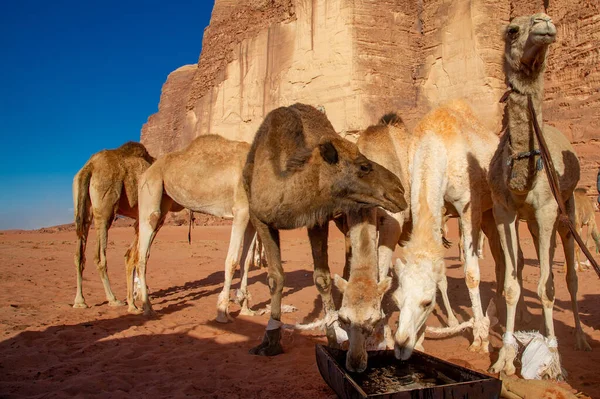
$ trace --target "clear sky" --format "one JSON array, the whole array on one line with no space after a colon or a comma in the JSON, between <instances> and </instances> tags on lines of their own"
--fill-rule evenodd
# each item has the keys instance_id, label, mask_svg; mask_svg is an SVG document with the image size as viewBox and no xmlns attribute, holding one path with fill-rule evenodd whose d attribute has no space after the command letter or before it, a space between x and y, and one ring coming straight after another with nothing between
<instances>
[{"instance_id":1,"label":"clear sky","mask_svg":"<svg viewBox=\"0 0 600 399\"><path fill-rule=\"evenodd\" d=\"M78 0L61 1L22 0L1 2L0 10L0 229L31 229L71 222L73 218L71 185L73 177L93 153L106 148L114 148L129 140L139 141L141 128L151 114L157 111L161 88L169 72L182 65L196 63L200 53L204 28L208 25L214 1L204 0L188 1L122 0L118 1Z\"/></svg>"}]
</instances>

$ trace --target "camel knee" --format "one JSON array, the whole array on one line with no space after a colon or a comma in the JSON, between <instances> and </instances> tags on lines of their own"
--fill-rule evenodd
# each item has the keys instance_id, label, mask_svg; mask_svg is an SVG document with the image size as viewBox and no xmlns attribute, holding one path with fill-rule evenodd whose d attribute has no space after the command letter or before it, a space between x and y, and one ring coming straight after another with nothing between
<instances>
[{"instance_id":1,"label":"camel knee","mask_svg":"<svg viewBox=\"0 0 600 399\"><path fill-rule=\"evenodd\" d=\"M148 222L152 229L155 230L158 228L161 220L161 215L160 211L155 211L150 214L148 218Z\"/></svg>"},{"instance_id":2,"label":"camel knee","mask_svg":"<svg viewBox=\"0 0 600 399\"><path fill-rule=\"evenodd\" d=\"M331 279L330 275L326 274L315 274L314 282L316 286L319 293L322 294L330 293L331 291Z\"/></svg>"},{"instance_id":3,"label":"camel knee","mask_svg":"<svg viewBox=\"0 0 600 399\"><path fill-rule=\"evenodd\" d=\"M279 273L270 273L268 279L268 283L271 295L282 292L284 283L284 278L283 274Z\"/></svg>"},{"instance_id":4,"label":"camel knee","mask_svg":"<svg viewBox=\"0 0 600 399\"><path fill-rule=\"evenodd\" d=\"M520 292L521 290L519 285L518 283L516 284L507 284L505 285L504 294L507 305L514 306L516 306L520 296Z\"/></svg>"},{"instance_id":5,"label":"camel knee","mask_svg":"<svg viewBox=\"0 0 600 399\"><path fill-rule=\"evenodd\" d=\"M480 283L480 277L478 272L472 270L468 270L466 273L466 277L465 278L467 287L470 289L478 288Z\"/></svg>"},{"instance_id":6,"label":"camel knee","mask_svg":"<svg viewBox=\"0 0 600 399\"><path fill-rule=\"evenodd\" d=\"M549 287L548 287L544 284L540 283L538 286L538 295L542 303L543 307L549 308L548 307L553 307L555 295L553 286Z\"/></svg>"}]
</instances>

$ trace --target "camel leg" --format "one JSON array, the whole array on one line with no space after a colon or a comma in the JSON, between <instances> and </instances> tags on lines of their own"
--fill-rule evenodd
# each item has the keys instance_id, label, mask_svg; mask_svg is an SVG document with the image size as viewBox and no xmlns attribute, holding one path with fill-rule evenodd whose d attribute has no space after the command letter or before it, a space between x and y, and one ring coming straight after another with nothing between
<instances>
[{"instance_id":1,"label":"camel leg","mask_svg":"<svg viewBox=\"0 0 600 399\"><path fill-rule=\"evenodd\" d=\"M76 251L74 259L77 273L77 281L76 296L74 301L73 308L86 308L88 307L85 301L82 290L82 275L85 268L85 263L86 259L85 255L87 240L91 223L91 219L92 215L90 211L91 209L91 203L88 202L86 206L88 207L88 212L86 212L86 216L83 221L82 229L83 229L82 235L78 237Z\"/></svg>"},{"instance_id":2,"label":"camel leg","mask_svg":"<svg viewBox=\"0 0 600 399\"><path fill-rule=\"evenodd\" d=\"M105 293L109 306L123 306L124 304L122 301L118 300L112 291L107 271L107 265L106 252L108 236L108 231L114 218L114 212L109 215L98 215L94 217L94 221L97 234L97 249L95 258L97 267L104 287Z\"/></svg>"},{"instance_id":3,"label":"camel leg","mask_svg":"<svg viewBox=\"0 0 600 399\"><path fill-rule=\"evenodd\" d=\"M448 295L448 289L447 278L444 272L438 284L438 288L442 296L443 303L447 313L448 317L448 326L453 327L458 325L458 321L451 307Z\"/></svg>"},{"instance_id":4,"label":"camel leg","mask_svg":"<svg viewBox=\"0 0 600 399\"><path fill-rule=\"evenodd\" d=\"M126 271L127 293L135 291L133 286L134 282L135 269L139 261L138 251L139 229L139 220L136 218L134 226L135 235L133 240L125 254L126 262Z\"/></svg>"},{"instance_id":5,"label":"camel leg","mask_svg":"<svg viewBox=\"0 0 600 399\"><path fill-rule=\"evenodd\" d=\"M265 356L273 356L284 352L281 343L281 301L284 282L284 274L281 263L280 240L279 231L266 225L250 214L250 218L251 222L256 229L265 249L268 266L268 281L271 297L271 316L267 326L263 340L260 344L249 351L250 354Z\"/></svg>"},{"instance_id":6,"label":"camel leg","mask_svg":"<svg viewBox=\"0 0 600 399\"><path fill-rule=\"evenodd\" d=\"M154 314L149 299L146 281L146 267L150 252L150 248L167 215L173 203L172 199L166 195L163 195L163 182L161 178L153 178L149 175L145 182L140 182L138 198L139 216L139 226L137 274L140 280L140 295L143 305L143 310L145 315L149 316ZM141 313L134 303L133 292L133 272L130 278L128 275L128 288L127 299L130 313Z\"/></svg>"},{"instance_id":7,"label":"camel leg","mask_svg":"<svg viewBox=\"0 0 600 399\"><path fill-rule=\"evenodd\" d=\"M249 302L251 298L247 288L248 274L253 255L252 256L253 248L257 248L257 235L254 226L249 222L244 235L243 247L240 266L244 269L241 270L241 282L237 297L240 301L241 308L240 315L253 315L256 313L249 308Z\"/></svg>"},{"instance_id":8,"label":"camel leg","mask_svg":"<svg viewBox=\"0 0 600 399\"><path fill-rule=\"evenodd\" d=\"M575 329L576 343L575 348L578 350L582 350L591 351L591 348L586 339L582 329L579 316L577 299L578 283L578 277L575 270L574 255L573 257L575 243L574 242L574 238L567 226L559 222L558 230L564 248L567 268L566 280L571 299L572 309L575 325ZM574 217L573 216L574 203L573 196L566 203L571 221L573 222Z\"/></svg>"},{"instance_id":9,"label":"camel leg","mask_svg":"<svg viewBox=\"0 0 600 399\"><path fill-rule=\"evenodd\" d=\"M495 205L493 210L500 242L504 255L504 294L506 302L506 331L503 337L503 346L500 351L498 359L494 365L490 368L490 372L495 373L506 372L506 374L511 375L515 372L514 362L517 352L517 344L513 334L514 333L516 309L520 294L521 288L517 279L518 245L517 215L515 210L505 208L500 205Z\"/></svg>"},{"instance_id":10,"label":"camel leg","mask_svg":"<svg viewBox=\"0 0 600 399\"><path fill-rule=\"evenodd\" d=\"M314 266L314 275L313 273L314 282L321 297L326 319L329 314L335 314L336 310L331 293L332 282L328 262L327 242L328 236L328 229L329 225L327 223L322 226L316 226L308 229L308 234L311 247ZM337 320L330 325L326 326L326 334L328 341L328 345L332 347L339 347L338 339L336 331L341 331L340 323Z\"/></svg>"},{"instance_id":11,"label":"camel leg","mask_svg":"<svg viewBox=\"0 0 600 399\"><path fill-rule=\"evenodd\" d=\"M480 233L479 238L479 243L477 252L479 260L480 259L484 259L484 249L486 236L485 235Z\"/></svg>"},{"instance_id":12,"label":"camel leg","mask_svg":"<svg viewBox=\"0 0 600 399\"><path fill-rule=\"evenodd\" d=\"M343 216L335 218L334 219L336 226L341 233L344 234L345 242L345 262L343 272L343 278L348 281L351 269L351 263L352 249L351 242L349 234L348 219L348 215L343 215ZM341 297L340 302L341 304Z\"/></svg>"},{"instance_id":13,"label":"camel leg","mask_svg":"<svg viewBox=\"0 0 600 399\"><path fill-rule=\"evenodd\" d=\"M465 279L472 305L474 321L473 334L473 341L468 351L489 353L489 328L485 328L484 317L479 289L480 279L480 272L477 254L477 245L481 231L481 216L477 202L472 195L469 201L460 205L463 206L456 207L460 215L459 223L462 233L460 239L463 244Z\"/></svg>"},{"instance_id":14,"label":"camel leg","mask_svg":"<svg viewBox=\"0 0 600 399\"><path fill-rule=\"evenodd\" d=\"M539 247L540 277L537 290L543 309L543 313L546 331L546 335L552 344L550 349L555 356L552 363L555 364L555 371L548 375L551 379L561 378L560 364L553 320L553 309L555 298L555 293L552 269L553 255L554 255L556 235L556 225L558 213L557 206L553 203L536 210L535 214L539 235ZM571 267L574 267L574 259L570 258ZM574 254L571 252L571 258Z\"/></svg>"},{"instance_id":15,"label":"camel leg","mask_svg":"<svg viewBox=\"0 0 600 399\"><path fill-rule=\"evenodd\" d=\"M584 268L581 263L579 253L580 253L580 249L578 245L576 245L574 249L575 253L576 262L575 265L575 270L579 272L584 270ZM580 237L582 237L582 233L583 229L581 226L576 226L576 230ZM588 231L584 243L586 247L587 247L589 236L589 228L588 226ZM564 267L564 272L568 274L568 265L566 261ZM564 244L564 240L562 234L561 237L562 242L563 240L563 246Z\"/></svg>"},{"instance_id":16,"label":"camel leg","mask_svg":"<svg viewBox=\"0 0 600 399\"><path fill-rule=\"evenodd\" d=\"M243 242L244 236L249 220L249 215L247 207L243 208L233 209L234 216L231 233L229 246L225 263L225 276L223 288L218 297L217 304L217 314L216 321L222 323L226 323L231 319L228 310L231 284L236 267L240 263L241 249Z\"/></svg>"},{"instance_id":17,"label":"camel leg","mask_svg":"<svg viewBox=\"0 0 600 399\"><path fill-rule=\"evenodd\" d=\"M389 270L392 264L393 255L395 248L399 241L402 227L404 223L404 214L402 213L391 214L386 211L379 209L377 209L376 215L379 234L378 247L378 264L379 276L378 281L382 281L389 274Z\"/></svg>"},{"instance_id":18,"label":"camel leg","mask_svg":"<svg viewBox=\"0 0 600 399\"><path fill-rule=\"evenodd\" d=\"M459 233L458 246L458 250L459 262L463 263L464 262L465 262L464 250L463 233L462 227L460 221L458 225Z\"/></svg>"}]
</instances>

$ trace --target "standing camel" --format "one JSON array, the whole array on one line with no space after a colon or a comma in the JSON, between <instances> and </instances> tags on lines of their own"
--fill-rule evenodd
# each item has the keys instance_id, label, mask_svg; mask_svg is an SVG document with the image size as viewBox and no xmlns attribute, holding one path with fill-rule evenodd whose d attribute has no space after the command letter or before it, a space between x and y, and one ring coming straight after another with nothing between
<instances>
[{"instance_id":1,"label":"standing camel","mask_svg":"<svg viewBox=\"0 0 600 399\"><path fill-rule=\"evenodd\" d=\"M578 188L574 190L575 212L575 226L579 235L582 235L583 226L587 226L587 233L585 241L586 247L590 237L594 240L597 254L600 250L600 235L596 224L594 204L587 194L586 189ZM581 249L577 245L575 249L576 267L577 272L586 270L580 260L579 253Z\"/></svg>"},{"instance_id":2,"label":"standing camel","mask_svg":"<svg viewBox=\"0 0 600 399\"><path fill-rule=\"evenodd\" d=\"M575 218L575 207L573 193L580 176L579 162L571 145L564 135L556 129L543 123L542 115L543 87L543 75L546 65L546 57L549 46L555 41L556 28L547 14L536 14L514 18L506 28L505 37L505 70L511 90L507 99L507 127L490 165L489 179L494 203L493 209L505 258L504 293L507 306L506 330L497 362L491 368L491 372L505 372L510 375L515 372L514 362L517 346L514 336L516 304L520 296L521 284L515 276L519 243L517 224L519 219L526 220L533 237L540 264L540 278L538 284L538 294L542 303L547 339L554 354L553 365L545 372L547 377L559 379L562 375L552 314L555 296L552 265L557 229L562 241L567 265L566 278L571 299L573 315L575 321L576 349L591 350L580 325L577 302L578 283L574 259L574 240L566 224L559 222L559 208L553 196L539 156L539 146L533 132L532 117L528 109L528 96L532 97L535 110L559 178L560 194L573 223Z\"/></svg>"},{"instance_id":3,"label":"standing camel","mask_svg":"<svg viewBox=\"0 0 600 399\"><path fill-rule=\"evenodd\" d=\"M402 185L394 174L362 155L356 145L338 136L326 116L313 107L301 103L273 110L266 116L253 141L244 170L244 185L250 201L250 218L263 242L268 264L268 282L271 294L271 317L261 344L249 351L253 354L271 356L284 352L281 343L281 301L284 279L281 261L279 230L307 226L315 268L314 281L322 298L326 318L334 320L327 326L326 333L330 345L336 345L336 331L339 327L339 321L332 317L336 310L331 295L331 278L329 270L327 252L328 221L340 214L378 206L397 213L406 207ZM377 291L385 289L382 281Z\"/></svg>"},{"instance_id":4,"label":"standing camel","mask_svg":"<svg viewBox=\"0 0 600 399\"><path fill-rule=\"evenodd\" d=\"M197 138L185 149L165 155L156 161L141 177L138 191L139 201L140 228L138 269L140 281L140 294L145 314L153 314L146 286L146 266L152 242L161 227L170 208L175 204L197 212L233 219L230 242L225 264L225 282L217 304L217 321L225 323L230 319L228 310L230 290L233 275L238 264L242 266L242 279L239 298L242 305L242 314L251 314L248 304L247 279L251 250L250 246L256 229L249 223L248 200L242 182L242 172L250 146L248 143L228 140L218 135L205 135ZM127 298L130 313L140 313L133 299L133 272L127 272Z\"/></svg>"},{"instance_id":5,"label":"standing camel","mask_svg":"<svg viewBox=\"0 0 600 399\"><path fill-rule=\"evenodd\" d=\"M75 258L75 262L77 273L77 289L73 308L87 308L82 289L82 276L85 265L85 252L88 234L93 218L97 236L97 247L95 255L95 259L104 287L109 306L120 306L124 303L117 299L112 291L107 271L106 251L108 231L117 214L135 219L135 237L126 254L126 261L127 265L135 263L134 254L137 246L138 230L138 198L137 185L139 177L154 161L142 144L134 142L127 142L117 149L101 151L93 155L79 172L75 176L73 182L74 215L76 224L77 244Z\"/></svg>"}]
</instances>

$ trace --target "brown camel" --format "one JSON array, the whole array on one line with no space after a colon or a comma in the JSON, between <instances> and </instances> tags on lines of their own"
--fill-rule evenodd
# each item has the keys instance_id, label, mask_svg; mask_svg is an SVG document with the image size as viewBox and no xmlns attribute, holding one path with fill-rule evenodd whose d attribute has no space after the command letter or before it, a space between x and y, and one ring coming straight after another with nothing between
<instances>
[{"instance_id":1,"label":"brown camel","mask_svg":"<svg viewBox=\"0 0 600 399\"><path fill-rule=\"evenodd\" d=\"M595 219L595 203L587 195L586 189L578 188L574 190L575 212L575 226L579 235L582 235L583 226L587 226L587 233L585 241L586 247L591 235L595 243L597 254L600 250L600 234L599 234ZM577 245L575 249L576 267L577 272L586 270L580 260L579 253L581 249Z\"/></svg>"},{"instance_id":2,"label":"brown camel","mask_svg":"<svg viewBox=\"0 0 600 399\"><path fill-rule=\"evenodd\" d=\"M225 279L223 289L219 296L217 306L217 321L225 323L230 319L228 308L232 278L238 264L243 268L241 285L238 297L242 305L242 314L252 314L248 306L247 275L253 253L251 246L256 229L249 223L248 200L242 181L242 172L250 146L248 143L228 140L218 135L205 135L197 138L185 149L165 155L156 161L140 178L139 191L140 226L138 271L140 279L140 292L144 313L153 314L146 287L146 266L152 242L161 227L170 208L175 204L193 211L226 218L233 218L233 222L229 247L225 263ZM133 277L131 272L127 274L128 291L127 299L130 313L140 313L133 299Z\"/></svg>"},{"instance_id":3,"label":"brown camel","mask_svg":"<svg viewBox=\"0 0 600 399\"><path fill-rule=\"evenodd\" d=\"M570 143L560 131L543 123L542 113L543 89L543 75L546 65L546 57L549 46L555 41L556 28L546 13L514 18L505 29L505 70L511 90L507 99L506 131L490 164L489 180L494 204L493 209L505 258L505 274L499 277L498 286L503 287L507 306L506 330L498 360L491 368L492 373L504 371L509 375L515 373L516 342L514 336L516 304L520 297L521 285L516 276L519 242L517 224L519 219L526 220L533 237L540 263L540 278L538 284L538 294L542 303L547 338L555 356L545 376L558 379L562 376L552 314L555 297L552 264L555 247L555 237L557 229L562 240L567 266L566 278L571 299L576 331L576 349L591 350L580 325L577 301L577 291L578 285L574 259L574 240L567 226L559 220L558 206L553 196L545 173L541 170L538 143L533 134L531 115L528 109L528 96L532 97L535 110L559 178L561 200L565 203L572 223L575 218L575 208L573 192L579 180L580 170L578 159Z\"/></svg>"},{"instance_id":4,"label":"brown camel","mask_svg":"<svg viewBox=\"0 0 600 399\"><path fill-rule=\"evenodd\" d=\"M281 301L284 279L281 261L279 230L306 226L312 249L315 270L314 281L321 296L326 317L332 318L335 309L331 294L331 278L329 270L327 252L328 221L334 216L367 208L380 206L393 212L398 212L407 207L401 183L394 174L362 155L356 145L338 136L326 116L313 107L301 103L273 110L266 116L253 141L244 170L244 185L250 200L250 218L263 242L268 264L268 282L271 293L271 317L262 343L249 352L260 355L277 355L283 351L280 341L281 333ZM330 345L336 345L336 331L340 323L335 319L327 327L326 332Z\"/></svg>"},{"instance_id":5,"label":"brown camel","mask_svg":"<svg viewBox=\"0 0 600 399\"><path fill-rule=\"evenodd\" d=\"M111 289L107 271L106 251L108 231L117 214L135 219L135 238L126 254L126 264L134 264L132 249L137 248L138 226L138 196L137 185L139 177L154 161L141 143L129 142L116 149L110 150L104 150L92 155L84 167L74 176L73 185L74 213L77 237L77 244L75 256L75 262L77 273L77 290L73 308L83 308L87 307L82 291L82 276L85 265L85 250L90 226L93 218L97 235L97 247L95 255L95 259L104 287L109 306L120 306L124 304L117 299Z\"/></svg>"}]
</instances>

